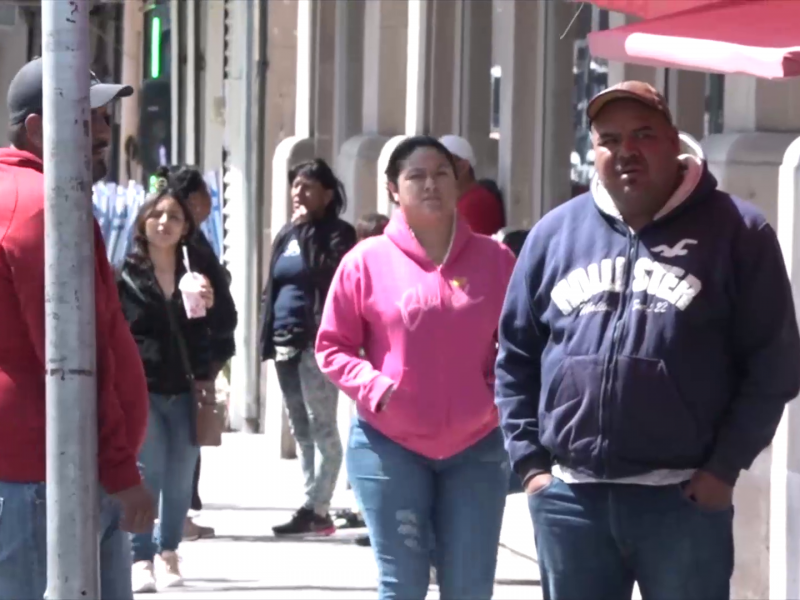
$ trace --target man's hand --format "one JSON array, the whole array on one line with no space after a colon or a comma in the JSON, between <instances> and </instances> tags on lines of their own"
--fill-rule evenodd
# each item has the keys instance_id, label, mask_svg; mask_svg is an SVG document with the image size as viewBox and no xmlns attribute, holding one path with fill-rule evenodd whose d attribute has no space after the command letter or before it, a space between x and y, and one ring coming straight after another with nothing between
<instances>
[{"instance_id":1,"label":"man's hand","mask_svg":"<svg viewBox=\"0 0 800 600\"><path fill-rule=\"evenodd\" d=\"M705 471L697 470L684 489L684 493L686 497L702 508L721 511L732 507L733 491L733 487L719 479L715 476Z\"/></svg>"},{"instance_id":2,"label":"man's hand","mask_svg":"<svg viewBox=\"0 0 800 600\"><path fill-rule=\"evenodd\" d=\"M143 484L140 484L117 493L113 496L119 501L122 507L122 518L120 524L121 529L130 533L147 533L152 530L155 517L155 505L153 497Z\"/></svg>"},{"instance_id":3,"label":"man's hand","mask_svg":"<svg viewBox=\"0 0 800 600\"><path fill-rule=\"evenodd\" d=\"M525 493L529 495L535 494L552 483L553 477L549 472L544 472L538 474L530 479L525 486Z\"/></svg>"}]
</instances>

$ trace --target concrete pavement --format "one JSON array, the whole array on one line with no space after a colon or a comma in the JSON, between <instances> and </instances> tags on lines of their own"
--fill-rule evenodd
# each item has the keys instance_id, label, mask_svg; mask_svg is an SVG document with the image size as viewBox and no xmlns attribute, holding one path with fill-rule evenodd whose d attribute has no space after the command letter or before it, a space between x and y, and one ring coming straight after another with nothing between
<instances>
[{"instance_id":1,"label":"concrete pavement","mask_svg":"<svg viewBox=\"0 0 800 600\"><path fill-rule=\"evenodd\" d=\"M186 586L154 595L140 595L136 598L160 598L166 600L236 599L283 600L355 600L376 598L377 569L370 549L353 545L356 530L343 530L328 538L289 540L273 537L270 526L288 518L302 502L302 478L297 461L267 460L265 435L227 434L221 448L204 448L200 493L206 506L196 522L216 527L216 539L183 543L180 550ZM537 566L532 551L532 531L523 496L511 496L505 519L496 577L495 598L500 600L541 599ZM334 508L352 508L352 497L344 490L334 498ZM437 586L432 586L427 598L438 598Z\"/></svg>"}]
</instances>

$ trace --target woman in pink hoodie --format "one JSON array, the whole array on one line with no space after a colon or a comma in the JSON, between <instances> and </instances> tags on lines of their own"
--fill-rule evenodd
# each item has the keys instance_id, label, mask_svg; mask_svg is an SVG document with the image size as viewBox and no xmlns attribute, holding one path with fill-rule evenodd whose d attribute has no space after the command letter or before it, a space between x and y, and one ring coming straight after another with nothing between
<instances>
[{"instance_id":1,"label":"woman in pink hoodie","mask_svg":"<svg viewBox=\"0 0 800 600\"><path fill-rule=\"evenodd\" d=\"M436 566L442 599L489 599L492 595L498 543L509 478L508 463L493 401L493 368L496 350L495 333L506 289L514 264L514 255L498 242L473 232L455 210L458 195L452 155L434 138L419 136L406 139L392 152L386 172L391 199L399 206L383 235L360 242L342 261L332 283L316 341L316 357L323 372L357 403L358 415L352 426L347 455L348 476L368 527L380 571L379 597L413 600L426 597L431 561Z\"/></svg>"}]
</instances>

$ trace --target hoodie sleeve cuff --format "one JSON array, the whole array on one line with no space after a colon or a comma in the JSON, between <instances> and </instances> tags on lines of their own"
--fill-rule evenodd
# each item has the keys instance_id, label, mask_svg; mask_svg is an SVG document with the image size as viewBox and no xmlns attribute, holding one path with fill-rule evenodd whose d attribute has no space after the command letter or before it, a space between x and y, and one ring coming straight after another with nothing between
<instances>
[{"instance_id":1,"label":"hoodie sleeve cuff","mask_svg":"<svg viewBox=\"0 0 800 600\"><path fill-rule=\"evenodd\" d=\"M722 459L719 453L715 453L707 463L701 469L716 477L730 486L735 486L741 471L741 468L733 466Z\"/></svg>"},{"instance_id":2,"label":"hoodie sleeve cuff","mask_svg":"<svg viewBox=\"0 0 800 600\"><path fill-rule=\"evenodd\" d=\"M381 374L376 379L373 384L369 400L369 408L374 413L379 413L385 406L389 399L384 397L391 394L394 387L394 382L389 378Z\"/></svg>"},{"instance_id":3,"label":"hoodie sleeve cuff","mask_svg":"<svg viewBox=\"0 0 800 600\"><path fill-rule=\"evenodd\" d=\"M109 495L113 495L119 492L139 485L142 481L138 466L135 460L131 460L116 466L113 470L109 469L103 469L100 474L100 482L103 488Z\"/></svg>"},{"instance_id":4,"label":"hoodie sleeve cuff","mask_svg":"<svg viewBox=\"0 0 800 600\"><path fill-rule=\"evenodd\" d=\"M552 458L545 452L541 452L526 457L518 461L514 465L514 470L522 482L524 487L529 479L543 472L550 472L552 465Z\"/></svg>"}]
</instances>

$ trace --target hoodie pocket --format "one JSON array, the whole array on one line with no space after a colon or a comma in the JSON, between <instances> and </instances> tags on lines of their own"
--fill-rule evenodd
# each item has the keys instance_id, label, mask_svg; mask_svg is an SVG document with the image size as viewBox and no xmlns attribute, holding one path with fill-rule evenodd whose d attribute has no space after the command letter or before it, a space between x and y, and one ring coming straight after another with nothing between
<instances>
[{"instance_id":1,"label":"hoodie pocket","mask_svg":"<svg viewBox=\"0 0 800 600\"><path fill-rule=\"evenodd\" d=\"M603 373L603 358L599 356L573 356L565 358L555 373L539 411L541 442L556 457L570 464L577 463L584 464L595 454L600 435L599 424L599 407Z\"/></svg>"},{"instance_id":2,"label":"hoodie pocket","mask_svg":"<svg viewBox=\"0 0 800 600\"><path fill-rule=\"evenodd\" d=\"M614 389L610 398L610 425L609 444L611 453L626 461L658 468L685 467L700 455L698 431L695 417L681 397L662 360L625 356L618 356L614 376Z\"/></svg>"}]
</instances>

